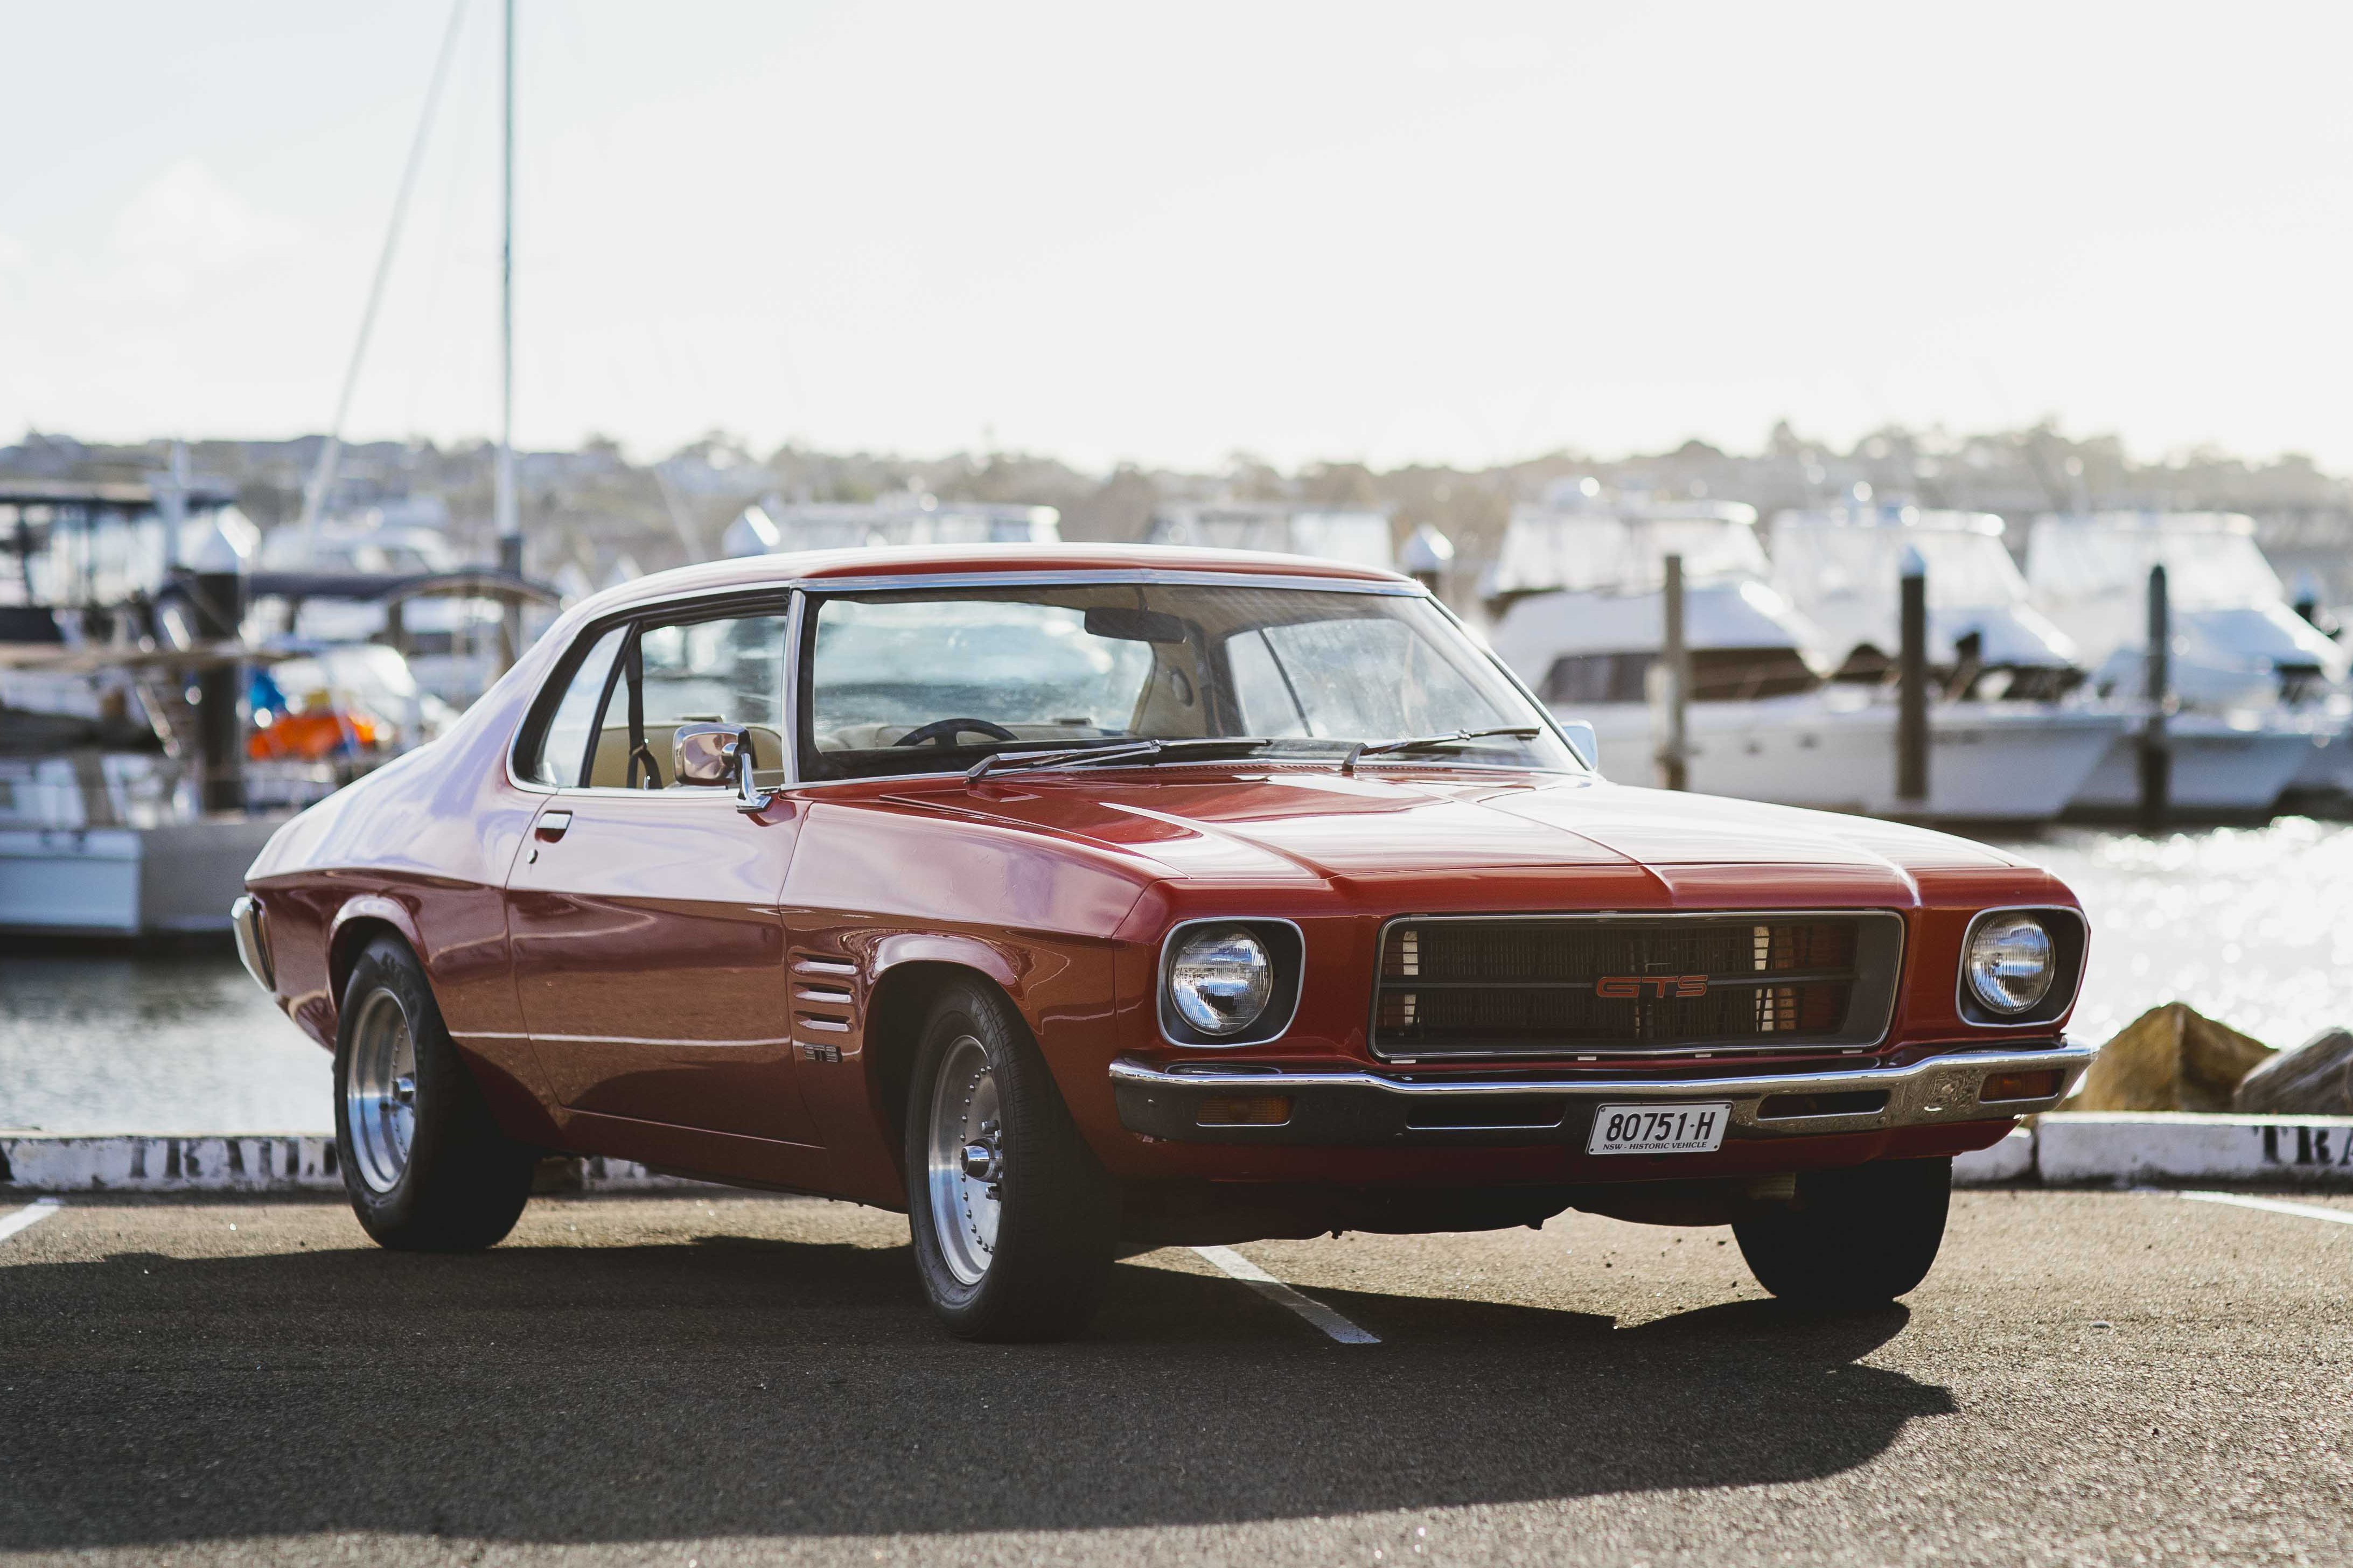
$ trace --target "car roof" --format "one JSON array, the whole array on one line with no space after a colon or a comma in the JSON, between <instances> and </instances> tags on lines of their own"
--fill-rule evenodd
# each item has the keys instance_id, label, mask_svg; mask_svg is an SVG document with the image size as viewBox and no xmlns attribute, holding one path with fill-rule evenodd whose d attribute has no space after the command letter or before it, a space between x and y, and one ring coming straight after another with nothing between
<instances>
[{"instance_id":1,"label":"car roof","mask_svg":"<svg viewBox=\"0 0 2353 1568\"><path fill-rule=\"evenodd\" d=\"M944 579L1099 573L1109 575L1214 574L1326 582L1336 587L1360 583L1369 588L1415 588L1411 579L1389 571L1335 560L1279 553L1190 547L1095 544L1008 544L986 545L879 547L812 551L733 558L664 571L602 591L580 607L598 612L680 595L796 584L848 587L869 580Z\"/></svg>"}]
</instances>

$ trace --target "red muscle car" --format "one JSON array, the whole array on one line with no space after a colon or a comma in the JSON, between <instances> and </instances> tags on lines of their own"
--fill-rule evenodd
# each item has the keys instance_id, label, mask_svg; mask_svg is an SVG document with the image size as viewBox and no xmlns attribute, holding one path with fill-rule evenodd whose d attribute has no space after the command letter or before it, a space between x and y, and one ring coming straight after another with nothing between
<instances>
[{"instance_id":1,"label":"red muscle car","mask_svg":"<svg viewBox=\"0 0 2353 1568\"><path fill-rule=\"evenodd\" d=\"M1083 1325L1123 1248L1359 1231L1414 1232L1533 1225L1570 1206L1660 1225L1729 1224L1762 1284L1805 1303L1883 1302L1919 1283L1941 1243L1952 1160L2058 1102L2091 1056L2062 1036L2083 969L2087 927L2063 884L1997 849L1893 824L1611 785L1594 772L1589 731L1561 724L1414 582L1326 561L1198 551L1062 547L811 553L692 566L613 589L573 609L445 736L316 805L280 831L251 868L236 919L246 963L294 1021L332 1054L340 1167L362 1226L388 1247L487 1247L512 1228L547 1153L603 1154L716 1181L904 1209L924 1290L952 1328L974 1338L1049 1338Z\"/></svg>"}]
</instances>

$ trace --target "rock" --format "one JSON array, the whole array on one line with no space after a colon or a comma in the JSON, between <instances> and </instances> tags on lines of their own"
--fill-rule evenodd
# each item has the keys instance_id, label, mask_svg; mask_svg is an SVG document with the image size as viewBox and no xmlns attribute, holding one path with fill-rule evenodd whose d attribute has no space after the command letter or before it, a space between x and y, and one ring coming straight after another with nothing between
<instances>
[{"instance_id":1,"label":"rock","mask_svg":"<svg viewBox=\"0 0 2353 1568\"><path fill-rule=\"evenodd\" d=\"M2232 1093L2250 1072L2277 1055L2269 1047L2177 1002L2151 1009L2121 1031L2103 1047L2078 1092L2063 1108L2069 1110L2227 1112L2233 1109Z\"/></svg>"},{"instance_id":2,"label":"rock","mask_svg":"<svg viewBox=\"0 0 2353 1568\"><path fill-rule=\"evenodd\" d=\"M2232 1097L2232 1109L2243 1113L2353 1116L2353 1030L2332 1026L2296 1047L2278 1053L2252 1070L2239 1084Z\"/></svg>"}]
</instances>

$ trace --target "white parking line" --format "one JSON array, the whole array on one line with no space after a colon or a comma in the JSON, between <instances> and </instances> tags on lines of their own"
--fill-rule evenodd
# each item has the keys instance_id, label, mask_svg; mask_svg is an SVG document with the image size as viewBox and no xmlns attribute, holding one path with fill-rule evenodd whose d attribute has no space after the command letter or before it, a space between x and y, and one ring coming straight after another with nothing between
<instances>
[{"instance_id":1,"label":"white parking line","mask_svg":"<svg viewBox=\"0 0 2353 1568\"><path fill-rule=\"evenodd\" d=\"M2347 1225L2353 1225L2353 1210L2344 1210L2220 1192L2179 1190L2171 1194L2184 1199L2221 1204Z\"/></svg>"},{"instance_id":2,"label":"white parking line","mask_svg":"<svg viewBox=\"0 0 2353 1568\"><path fill-rule=\"evenodd\" d=\"M56 1213L62 1205L61 1201L55 1198L43 1198L36 1201L23 1209L0 1219L0 1242Z\"/></svg>"},{"instance_id":3,"label":"white parking line","mask_svg":"<svg viewBox=\"0 0 2353 1568\"><path fill-rule=\"evenodd\" d=\"M1230 1277L1247 1284L1267 1299L1289 1309L1336 1341L1345 1343L1377 1344L1380 1341L1332 1309L1297 1291L1236 1251L1226 1247L1197 1247L1192 1249Z\"/></svg>"}]
</instances>

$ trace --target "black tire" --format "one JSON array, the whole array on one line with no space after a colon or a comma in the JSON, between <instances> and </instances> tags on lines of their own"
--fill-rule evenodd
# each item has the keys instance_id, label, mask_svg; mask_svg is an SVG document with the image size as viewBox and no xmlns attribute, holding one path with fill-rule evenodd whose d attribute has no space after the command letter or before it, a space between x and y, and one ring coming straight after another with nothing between
<instances>
[{"instance_id":1,"label":"black tire","mask_svg":"<svg viewBox=\"0 0 2353 1568\"><path fill-rule=\"evenodd\" d=\"M1951 1160L1945 1159L1884 1162L1799 1173L1795 1205L1733 1225L1741 1252L1756 1279L1773 1295L1796 1305L1826 1310L1884 1305L1914 1289L1926 1278L1940 1249L1950 1202Z\"/></svg>"},{"instance_id":2,"label":"black tire","mask_svg":"<svg viewBox=\"0 0 2353 1568\"><path fill-rule=\"evenodd\" d=\"M530 1197L538 1152L501 1132L470 1073L450 1040L420 964L404 942L387 935L372 940L354 964L343 994L333 1072L338 1160L344 1184L360 1226L381 1246L401 1250L459 1251L489 1247L509 1234ZM391 1163L383 1152L394 1142L381 1113L372 1126L353 1127L353 1077L370 1082L368 1068L353 1061L371 1053L358 1039L368 1019L387 1019L395 1007L412 1047L409 1131L404 1158Z\"/></svg>"},{"instance_id":3,"label":"black tire","mask_svg":"<svg viewBox=\"0 0 2353 1568\"><path fill-rule=\"evenodd\" d=\"M942 991L926 1014L911 1078L905 1122L906 1180L913 1250L925 1297L947 1327L960 1337L979 1341L1037 1342L1067 1338L1083 1329L1100 1306L1115 1253L1118 1209L1113 1185L1080 1134L1028 1029L1006 998L985 983L958 983ZM953 1070L971 1100L976 1047L986 1058L985 1071L996 1100L995 1136L998 1142L993 1237L986 1247L965 1242L961 1273L939 1231L931 1158L934 1113L944 1071ZM978 1279L965 1278L978 1255Z\"/></svg>"}]
</instances>

